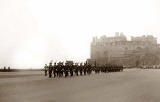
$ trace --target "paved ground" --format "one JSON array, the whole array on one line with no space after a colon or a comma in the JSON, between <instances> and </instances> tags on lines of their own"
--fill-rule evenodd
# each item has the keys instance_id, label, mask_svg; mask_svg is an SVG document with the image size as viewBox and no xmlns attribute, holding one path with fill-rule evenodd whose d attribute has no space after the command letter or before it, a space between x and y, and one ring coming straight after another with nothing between
<instances>
[{"instance_id":1,"label":"paved ground","mask_svg":"<svg viewBox=\"0 0 160 102\"><path fill-rule=\"evenodd\" d=\"M136 69L133 69L129 70L124 70L124 72L109 73L105 74L95 75L95 74L84 76L65 78L53 78L49 79L49 78L43 76L41 72L35 72L37 71L29 72L24 72L0 73L0 102L160 102L160 70L154 70L152 69L148 70Z\"/></svg>"}]
</instances>

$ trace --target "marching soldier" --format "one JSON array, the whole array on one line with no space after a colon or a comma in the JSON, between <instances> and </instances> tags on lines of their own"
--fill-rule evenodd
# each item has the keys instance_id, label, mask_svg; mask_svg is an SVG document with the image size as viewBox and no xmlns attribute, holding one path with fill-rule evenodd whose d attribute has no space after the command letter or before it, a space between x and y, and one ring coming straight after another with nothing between
<instances>
[{"instance_id":1,"label":"marching soldier","mask_svg":"<svg viewBox=\"0 0 160 102\"><path fill-rule=\"evenodd\" d=\"M75 67L75 73L78 77L78 64L76 62Z\"/></svg>"},{"instance_id":2,"label":"marching soldier","mask_svg":"<svg viewBox=\"0 0 160 102\"><path fill-rule=\"evenodd\" d=\"M84 75L86 75L87 69L86 63L85 65L84 63L83 72L84 70Z\"/></svg>"},{"instance_id":3,"label":"marching soldier","mask_svg":"<svg viewBox=\"0 0 160 102\"><path fill-rule=\"evenodd\" d=\"M4 70L5 72L6 68L4 65Z\"/></svg>"},{"instance_id":4,"label":"marching soldier","mask_svg":"<svg viewBox=\"0 0 160 102\"><path fill-rule=\"evenodd\" d=\"M10 65L8 68L8 71L10 71Z\"/></svg>"},{"instance_id":5,"label":"marching soldier","mask_svg":"<svg viewBox=\"0 0 160 102\"><path fill-rule=\"evenodd\" d=\"M61 63L59 61L57 72L57 76L60 77L61 77Z\"/></svg>"},{"instance_id":6,"label":"marching soldier","mask_svg":"<svg viewBox=\"0 0 160 102\"><path fill-rule=\"evenodd\" d=\"M52 76L52 68L53 70L52 61L49 65L49 78L53 77Z\"/></svg>"},{"instance_id":7,"label":"marching soldier","mask_svg":"<svg viewBox=\"0 0 160 102\"><path fill-rule=\"evenodd\" d=\"M66 78L68 75L68 70L69 66L67 62L66 61L64 68L64 72Z\"/></svg>"},{"instance_id":8,"label":"marching soldier","mask_svg":"<svg viewBox=\"0 0 160 102\"><path fill-rule=\"evenodd\" d=\"M70 76L73 76L73 67L75 66L71 65L70 65L69 69L70 73Z\"/></svg>"},{"instance_id":9,"label":"marching soldier","mask_svg":"<svg viewBox=\"0 0 160 102\"><path fill-rule=\"evenodd\" d=\"M46 63L44 68L45 72L45 76L47 76L47 73L48 67Z\"/></svg>"},{"instance_id":10,"label":"marching soldier","mask_svg":"<svg viewBox=\"0 0 160 102\"><path fill-rule=\"evenodd\" d=\"M63 76L64 68L63 62L61 63L60 72L60 77L62 77Z\"/></svg>"},{"instance_id":11,"label":"marching soldier","mask_svg":"<svg viewBox=\"0 0 160 102\"><path fill-rule=\"evenodd\" d=\"M92 67L89 63L87 66L89 76L90 75L92 71Z\"/></svg>"},{"instance_id":12,"label":"marching soldier","mask_svg":"<svg viewBox=\"0 0 160 102\"><path fill-rule=\"evenodd\" d=\"M55 62L54 64L53 71L54 77L56 77L57 70L57 66Z\"/></svg>"},{"instance_id":13,"label":"marching soldier","mask_svg":"<svg viewBox=\"0 0 160 102\"><path fill-rule=\"evenodd\" d=\"M79 67L80 74L82 77L83 67L82 62Z\"/></svg>"},{"instance_id":14,"label":"marching soldier","mask_svg":"<svg viewBox=\"0 0 160 102\"><path fill-rule=\"evenodd\" d=\"M56 72L58 78L59 76L59 75L60 63L58 63L56 68Z\"/></svg>"}]
</instances>

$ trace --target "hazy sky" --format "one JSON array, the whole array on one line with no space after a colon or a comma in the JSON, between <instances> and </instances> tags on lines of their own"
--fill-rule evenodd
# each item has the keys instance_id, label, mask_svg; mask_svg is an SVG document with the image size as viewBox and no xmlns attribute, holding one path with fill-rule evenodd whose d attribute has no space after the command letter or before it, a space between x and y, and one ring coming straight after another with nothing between
<instances>
[{"instance_id":1,"label":"hazy sky","mask_svg":"<svg viewBox=\"0 0 160 102\"><path fill-rule=\"evenodd\" d=\"M0 59L0 67L9 65L16 68L41 67L50 60L56 61L63 60L68 60L83 61L90 57L90 43L93 36L99 36L103 35L110 36L114 36L113 32L121 31L128 36L139 36L145 34L152 34L157 37L160 35L160 0L0 0Z\"/></svg>"}]
</instances>

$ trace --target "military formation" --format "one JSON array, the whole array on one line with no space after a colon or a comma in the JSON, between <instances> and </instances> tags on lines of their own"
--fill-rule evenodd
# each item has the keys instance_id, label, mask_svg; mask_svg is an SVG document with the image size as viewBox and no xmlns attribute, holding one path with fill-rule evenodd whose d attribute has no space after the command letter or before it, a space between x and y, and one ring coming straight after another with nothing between
<instances>
[{"instance_id":1,"label":"military formation","mask_svg":"<svg viewBox=\"0 0 160 102\"><path fill-rule=\"evenodd\" d=\"M54 63L54 65L51 61L49 64L50 65L45 64L44 71L45 72L45 76L49 76L49 78L54 77L54 78L57 77L65 77L72 76L77 75L75 76L89 75L93 72L97 74L102 73L112 72L116 72L123 71L123 66L113 65L109 65L97 66L93 66L90 64L86 62L87 63L74 63L70 61L66 61L66 63L61 62L57 63Z\"/></svg>"}]
</instances>

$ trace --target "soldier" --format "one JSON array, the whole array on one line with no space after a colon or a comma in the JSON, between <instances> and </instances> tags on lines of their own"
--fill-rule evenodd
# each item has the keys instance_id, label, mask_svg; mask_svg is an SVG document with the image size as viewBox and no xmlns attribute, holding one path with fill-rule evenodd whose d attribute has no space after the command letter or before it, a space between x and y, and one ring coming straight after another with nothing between
<instances>
[{"instance_id":1,"label":"soldier","mask_svg":"<svg viewBox=\"0 0 160 102\"><path fill-rule=\"evenodd\" d=\"M107 67L108 65L103 66L105 67L104 70L105 74L107 71Z\"/></svg>"},{"instance_id":2,"label":"soldier","mask_svg":"<svg viewBox=\"0 0 160 102\"><path fill-rule=\"evenodd\" d=\"M86 75L87 67L85 62L83 69L84 73L84 75Z\"/></svg>"},{"instance_id":3,"label":"soldier","mask_svg":"<svg viewBox=\"0 0 160 102\"><path fill-rule=\"evenodd\" d=\"M10 71L10 67L8 67L8 71Z\"/></svg>"},{"instance_id":4,"label":"soldier","mask_svg":"<svg viewBox=\"0 0 160 102\"><path fill-rule=\"evenodd\" d=\"M46 63L44 68L45 72L45 76L47 76L47 73L48 67Z\"/></svg>"},{"instance_id":5,"label":"soldier","mask_svg":"<svg viewBox=\"0 0 160 102\"><path fill-rule=\"evenodd\" d=\"M55 62L54 64L53 70L54 78L56 77L57 70L57 66Z\"/></svg>"},{"instance_id":6,"label":"soldier","mask_svg":"<svg viewBox=\"0 0 160 102\"><path fill-rule=\"evenodd\" d=\"M94 69L96 69L96 73L99 74L100 71L99 66L95 66L97 67Z\"/></svg>"},{"instance_id":7,"label":"soldier","mask_svg":"<svg viewBox=\"0 0 160 102\"><path fill-rule=\"evenodd\" d=\"M78 77L78 64L76 62L75 67L75 73Z\"/></svg>"},{"instance_id":8,"label":"soldier","mask_svg":"<svg viewBox=\"0 0 160 102\"><path fill-rule=\"evenodd\" d=\"M58 78L59 76L59 75L60 63L58 63L56 68L56 72Z\"/></svg>"},{"instance_id":9,"label":"soldier","mask_svg":"<svg viewBox=\"0 0 160 102\"><path fill-rule=\"evenodd\" d=\"M108 65L107 72L110 72L111 65Z\"/></svg>"},{"instance_id":10,"label":"soldier","mask_svg":"<svg viewBox=\"0 0 160 102\"><path fill-rule=\"evenodd\" d=\"M67 62L66 61L64 68L64 72L66 78L68 75L68 70L69 66Z\"/></svg>"},{"instance_id":11,"label":"soldier","mask_svg":"<svg viewBox=\"0 0 160 102\"><path fill-rule=\"evenodd\" d=\"M90 75L92 71L92 67L89 63L87 66L89 76Z\"/></svg>"},{"instance_id":12,"label":"soldier","mask_svg":"<svg viewBox=\"0 0 160 102\"><path fill-rule=\"evenodd\" d=\"M52 68L53 70L52 61L49 65L49 78L53 77L52 76Z\"/></svg>"},{"instance_id":13,"label":"soldier","mask_svg":"<svg viewBox=\"0 0 160 102\"><path fill-rule=\"evenodd\" d=\"M64 69L64 65L62 61L60 69L60 77L64 76L63 75Z\"/></svg>"},{"instance_id":14,"label":"soldier","mask_svg":"<svg viewBox=\"0 0 160 102\"><path fill-rule=\"evenodd\" d=\"M94 70L97 75L97 67L95 65Z\"/></svg>"},{"instance_id":15,"label":"soldier","mask_svg":"<svg viewBox=\"0 0 160 102\"><path fill-rule=\"evenodd\" d=\"M79 71L81 76L82 76L83 68L82 62L81 64L80 62Z\"/></svg>"},{"instance_id":16,"label":"soldier","mask_svg":"<svg viewBox=\"0 0 160 102\"><path fill-rule=\"evenodd\" d=\"M60 77L61 77L61 62L58 63L57 72L57 76Z\"/></svg>"},{"instance_id":17,"label":"soldier","mask_svg":"<svg viewBox=\"0 0 160 102\"><path fill-rule=\"evenodd\" d=\"M5 72L6 68L4 65L4 70Z\"/></svg>"},{"instance_id":18,"label":"soldier","mask_svg":"<svg viewBox=\"0 0 160 102\"><path fill-rule=\"evenodd\" d=\"M69 69L70 73L70 76L73 76L73 67L75 66L71 65L70 65Z\"/></svg>"}]
</instances>

